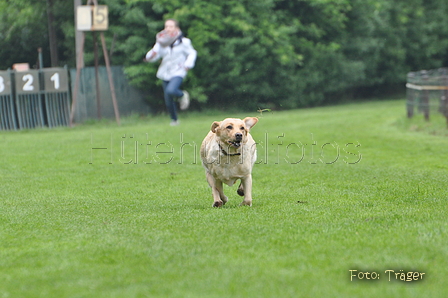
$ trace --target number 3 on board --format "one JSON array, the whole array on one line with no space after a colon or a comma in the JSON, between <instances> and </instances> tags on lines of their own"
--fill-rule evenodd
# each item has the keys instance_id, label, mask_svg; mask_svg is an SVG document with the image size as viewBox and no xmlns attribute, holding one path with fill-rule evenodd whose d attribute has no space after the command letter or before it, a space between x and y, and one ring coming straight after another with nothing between
<instances>
[{"instance_id":1,"label":"number 3 on board","mask_svg":"<svg viewBox=\"0 0 448 298\"><path fill-rule=\"evenodd\" d=\"M5 89L4 79L1 75L0 77L0 93L2 93Z\"/></svg>"}]
</instances>

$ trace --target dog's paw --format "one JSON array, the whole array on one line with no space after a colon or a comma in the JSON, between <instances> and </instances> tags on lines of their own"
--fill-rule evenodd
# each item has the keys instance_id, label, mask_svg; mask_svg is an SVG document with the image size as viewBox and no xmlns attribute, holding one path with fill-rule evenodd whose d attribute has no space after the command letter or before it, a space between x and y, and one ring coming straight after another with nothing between
<instances>
[{"instance_id":1,"label":"dog's paw","mask_svg":"<svg viewBox=\"0 0 448 298\"><path fill-rule=\"evenodd\" d=\"M237 194L240 196L244 196L244 190L241 186L239 189L238 187Z\"/></svg>"},{"instance_id":2,"label":"dog's paw","mask_svg":"<svg viewBox=\"0 0 448 298\"><path fill-rule=\"evenodd\" d=\"M252 206L252 201L247 201L243 200L243 202L239 205L242 206Z\"/></svg>"},{"instance_id":3,"label":"dog's paw","mask_svg":"<svg viewBox=\"0 0 448 298\"><path fill-rule=\"evenodd\" d=\"M223 202L221 201L215 201L212 206L213 207L222 207L223 206Z\"/></svg>"},{"instance_id":4,"label":"dog's paw","mask_svg":"<svg viewBox=\"0 0 448 298\"><path fill-rule=\"evenodd\" d=\"M227 196L224 195L220 197L223 203L224 206L228 201L228 200Z\"/></svg>"}]
</instances>

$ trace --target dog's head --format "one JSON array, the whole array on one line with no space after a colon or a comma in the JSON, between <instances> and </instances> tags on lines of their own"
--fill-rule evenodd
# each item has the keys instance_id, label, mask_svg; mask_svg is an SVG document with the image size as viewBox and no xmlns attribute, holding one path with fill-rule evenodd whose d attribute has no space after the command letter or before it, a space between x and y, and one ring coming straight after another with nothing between
<instances>
[{"instance_id":1,"label":"dog's head","mask_svg":"<svg viewBox=\"0 0 448 298\"><path fill-rule=\"evenodd\" d=\"M237 149L246 142L248 133L253 126L258 122L258 118L254 117L247 117L242 120L234 118L227 118L220 122L214 121L211 127L211 131L220 139L221 143L225 144L226 146L230 146Z\"/></svg>"}]
</instances>

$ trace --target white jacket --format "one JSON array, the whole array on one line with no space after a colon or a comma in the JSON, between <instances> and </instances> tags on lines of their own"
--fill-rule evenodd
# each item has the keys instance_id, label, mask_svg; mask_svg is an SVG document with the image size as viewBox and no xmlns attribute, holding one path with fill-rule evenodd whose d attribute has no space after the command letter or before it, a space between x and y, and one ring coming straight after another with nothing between
<instances>
[{"instance_id":1,"label":"white jacket","mask_svg":"<svg viewBox=\"0 0 448 298\"><path fill-rule=\"evenodd\" d=\"M177 39L172 46L163 47L157 42L152 49L146 54L146 59L150 62L154 62L162 58L162 61L157 73L157 77L162 80L167 81L171 80L175 76L185 77L187 73L187 69L190 69L194 67L197 54L196 50L193 47L189 38L182 37L181 41ZM152 59L148 59L155 51L156 55Z\"/></svg>"}]
</instances>

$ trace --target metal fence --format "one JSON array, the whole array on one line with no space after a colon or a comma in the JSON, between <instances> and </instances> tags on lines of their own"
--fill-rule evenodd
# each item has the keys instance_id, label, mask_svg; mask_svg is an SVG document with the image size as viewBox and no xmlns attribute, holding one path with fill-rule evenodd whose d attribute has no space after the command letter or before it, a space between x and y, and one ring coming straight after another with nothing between
<instances>
[{"instance_id":1,"label":"metal fence","mask_svg":"<svg viewBox=\"0 0 448 298\"><path fill-rule=\"evenodd\" d=\"M11 75L10 71L0 71L0 130L13 130L17 129L17 123L15 109L14 98L12 90L11 81Z\"/></svg>"},{"instance_id":2,"label":"metal fence","mask_svg":"<svg viewBox=\"0 0 448 298\"><path fill-rule=\"evenodd\" d=\"M441 112L447 119L447 126L448 124L448 68L441 68L439 69L426 71L412 72L408 73L407 78L407 114L409 118L413 117L416 110L424 114L425 119L429 121L431 112Z\"/></svg>"},{"instance_id":3,"label":"metal fence","mask_svg":"<svg viewBox=\"0 0 448 298\"><path fill-rule=\"evenodd\" d=\"M12 71L0 71L0 130L29 129L39 127L44 127L67 126L69 123L68 119L70 103L69 81L68 76L68 70L64 68L50 68L42 70Z\"/></svg>"},{"instance_id":4,"label":"metal fence","mask_svg":"<svg viewBox=\"0 0 448 298\"><path fill-rule=\"evenodd\" d=\"M74 114L74 119L76 124L91 119L97 119L100 117L113 119L115 116L114 109L111 97L111 91L106 67L101 65L98 69L99 88L99 98L96 98L97 94L95 68L93 67L86 67L81 70L76 104ZM145 94L141 91L131 86L125 74L123 66L111 66L112 77L118 105L118 109L121 116L125 116L133 114L147 114L151 112L150 107L145 99ZM70 69L71 85L71 89L74 90L75 86L76 69Z\"/></svg>"},{"instance_id":5,"label":"metal fence","mask_svg":"<svg viewBox=\"0 0 448 298\"><path fill-rule=\"evenodd\" d=\"M44 126L44 113L41 95L39 75L38 70L30 70L23 72L14 72L15 92L17 115L19 126L22 129L26 129Z\"/></svg>"},{"instance_id":6,"label":"metal fence","mask_svg":"<svg viewBox=\"0 0 448 298\"><path fill-rule=\"evenodd\" d=\"M63 126L67 126L69 123L70 105L69 78L67 69L55 68L49 68L47 69L43 69L42 73L43 89L45 90L44 95L45 113L46 111L47 125L50 127Z\"/></svg>"},{"instance_id":7,"label":"metal fence","mask_svg":"<svg viewBox=\"0 0 448 298\"><path fill-rule=\"evenodd\" d=\"M73 90L76 73L76 69L68 70L64 68L45 68L41 70L14 71L0 71L0 130L30 129L40 127L49 127L66 126L70 125L71 91ZM81 72L77 103L75 107L75 122L80 123L86 120L100 117L113 118L114 113L108 79L105 67L99 67L99 82L100 98L97 98L95 72L94 67L85 67ZM151 112L149 106L145 100L145 94L129 85L122 66L112 66L111 70L120 112L124 116L132 114L147 114Z\"/></svg>"}]
</instances>

